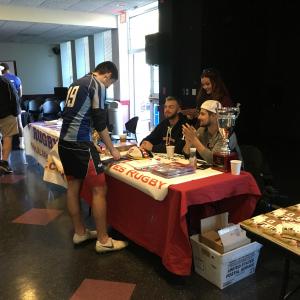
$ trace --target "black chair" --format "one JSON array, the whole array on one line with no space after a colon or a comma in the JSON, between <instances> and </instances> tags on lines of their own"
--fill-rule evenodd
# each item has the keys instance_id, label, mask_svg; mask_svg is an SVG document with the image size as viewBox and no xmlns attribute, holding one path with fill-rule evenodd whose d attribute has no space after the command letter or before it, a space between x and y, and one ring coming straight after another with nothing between
<instances>
[{"instance_id":1,"label":"black chair","mask_svg":"<svg viewBox=\"0 0 300 300\"><path fill-rule=\"evenodd\" d=\"M50 100L46 101L45 101L42 106L42 120L48 121L58 119L60 116L61 109L59 104L55 101Z\"/></svg>"},{"instance_id":2,"label":"black chair","mask_svg":"<svg viewBox=\"0 0 300 300\"><path fill-rule=\"evenodd\" d=\"M128 120L125 124L126 132L127 136L127 140L129 141L134 140L137 142L138 142L137 140L136 131L137 125L139 118L140 117L136 116Z\"/></svg>"},{"instance_id":3,"label":"black chair","mask_svg":"<svg viewBox=\"0 0 300 300\"><path fill-rule=\"evenodd\" d=\"M241 145L240 148L243 159L243 166L244 170L252 174L260 190L262 195L260 199L257 204L255 211L253 215L257 215L263 213L276 209L282 206L289 206L282 203L281 199L287 200L284 195L280 195L276 188L273 187L273 183L274 179L270 168L260 149L255 146L251 145Z\"/></svg>"},{"instance_id":4,"label":"black chair","mask_svg":"<svg viewBox=\"0 0 300 300\"><path fill-rule=\"evenodd\" d=\"M41 108L43 101L40 99L33 99L28 102L28 106L29 122L35 122L40 120Z\"/></svg>"},{"instance_id":5,"label":"black chair","mask_svg":"<svg viewBox=\"0 0 300 300\"><path fill-rule=\"evenodd\" d=\"M252 145L241 145L240 148L243 159L243 164L244 170L249 172L252 174L256 181L261 191L263 191L265 187L266 186L272 184L273 180L273 177L270 170L269 166L263 156L262 152L256 146Z\"/></svg>"}]
</instances>

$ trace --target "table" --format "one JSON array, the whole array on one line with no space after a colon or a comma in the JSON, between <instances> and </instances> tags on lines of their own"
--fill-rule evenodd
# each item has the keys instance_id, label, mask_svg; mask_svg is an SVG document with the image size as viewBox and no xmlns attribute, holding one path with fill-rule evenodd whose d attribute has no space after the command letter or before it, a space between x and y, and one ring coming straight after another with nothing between
<instances>
[{"instance_id":1,"label":"table","mask_svg":"<svg viewBox=\"0 0 300 300\"><path fill-rule=\"evenodd\" d=\"M171 272L181 276L185 276L191 274L192 258L192 251L190 243L186 219L186 215L189 207L196 205L200 205L202 209L202 213L199 217L206 217L214 214L229 211L229 221L236 223L251 217L260 196L260 192L253 177L248 172L242 172L240 176L235 176L227 173L171 186L166 197L163 201L156 201L151 197L131 186L111 176L107 176L108 192L107 198L108 202L107 216L109 224L134 242L161 257L163 265ZM89 191L83 189L81 193L85 198ZM214 209L210 209L212 204L215 205Z\"/></svg>"},{"instance_id":2,"label":"table","mask_svg":"<svg viewBox=\"0 0 300 300\"><path fill-rule=\"evenodd\" d=\"M52 148L57 143L61 127L61 122L49 122L48 124L43 122L37 122L35 123L30 123L24 127L24 131L25 151L27 155L33 156L42 167L45 167L47 160L48 155Z\"/></svg>"},{"instance_id":3,"label":"table","mask_svg":"<svg viewBox=\"0 0 300 300\"><path fill-rule=\"evenodd\" d=\"M44 169L44 174L43 179L48 182L59 185L63 187L67 188L67 182L61 162L59 157L57 144L61 128L62 122L61 120L54 120L50 121L30 123L24 127L25 153L30 156L34 157L37 161ZM135 144L136 143L127 142L125 143L115 143L115 147L122 151Z\"/></svg>"},{"instance_id":4,"label":"table","mask_svg":"<svg viewBox=\"0 0 300 300\"><path fill-rule=\"evenodd\" d=\"M268 213L264 214L242 221L241 226L249 233L252 238L257 240L262 243L278 250L282 253L285 259L283 277L280 295L280 299L286 299L300 288L300 285L291 291L287 292L289 276L290 260L295 260L300 262L300 204L299 204L285 208L281 208Z\"/></svg>"},{"instance_id":5,"label":"table","mask_svg":"<svg viewBox=\"0 0 300 300\"><path fill-rule=\"evenodd\" d=\"M186 216L189 209L195 207L200 207L199 222L200 218L227 211L229 212L229 221L236 223L251 217L256 205L257 201L261 195L258 186L249 172L241 172L241 176L236 176L226 173L169 186L167 195L163 201L157 201L143 192L111 176L107 176L108 193L107 197L108 209L108 223L131 240L161 257L163 265L171 272L183 276L190 275L192 262L192 252L189 237ZM32 124L25 130L28 137L26 147L37 141L34 137L41 136L38 142L44 146L42 156L50 152L48 141L48 136L57 138L59 134L51 129L44 132L46 126L42 124ZM84 184L81 195L85 198L90 198L90 192ZM26 148L26 153L30 153L39 160L40 151L30 151ZM41 133L33 137L37 129Z\"/></svg>"}]
</instances>

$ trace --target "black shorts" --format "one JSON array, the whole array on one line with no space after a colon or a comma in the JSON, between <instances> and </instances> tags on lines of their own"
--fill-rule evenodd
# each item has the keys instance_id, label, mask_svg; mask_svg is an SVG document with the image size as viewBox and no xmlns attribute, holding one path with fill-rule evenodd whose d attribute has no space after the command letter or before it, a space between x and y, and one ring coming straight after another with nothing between
<instances>
[{"instance_id":1,"label":"black shorts","mask_svg":"<svg viewBox=\"0 0 300 300\"><path fill-rule=\"evenodd\" d=\"M59 140L58 146L58 150L59 154L64 170L64 172L67 177L73 177L79 179L84 179L88 172L90 160L92 162L96 173L97 174L103 173L104 171L103 165L100 159L99 153L98 153L96 148L92 142L71 142L67 141Z\"/></svg>"}]
</instances>

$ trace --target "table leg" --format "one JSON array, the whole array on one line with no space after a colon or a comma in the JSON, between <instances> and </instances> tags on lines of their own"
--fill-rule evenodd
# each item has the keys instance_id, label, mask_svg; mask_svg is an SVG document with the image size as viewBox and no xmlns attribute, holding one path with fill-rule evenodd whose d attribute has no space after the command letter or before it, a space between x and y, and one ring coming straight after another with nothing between
<instances>
[{"instance_id":1,"label":"table leg","mask_svg":"<svg viewBox=\"0 0 300 300\"><path fill-rule=\"evenodd\" d=\"M283 274L282 283L280 294L279 300L280 299L286 299L286 292L288 284L289 276L289 272L290 262L289 258L285 257L284 266L284 270Z\"/></svg>"}]
</instances>

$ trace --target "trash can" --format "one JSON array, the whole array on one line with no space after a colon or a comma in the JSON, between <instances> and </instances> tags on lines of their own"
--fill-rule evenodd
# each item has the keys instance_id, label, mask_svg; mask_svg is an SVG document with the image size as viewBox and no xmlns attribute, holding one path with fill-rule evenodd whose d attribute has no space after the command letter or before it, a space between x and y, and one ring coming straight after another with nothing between
<instances>
[{"instance_id":1,"label":"trash can","mask_svg":"<svg viewBox=\"0 0 300 300\"><path fill-rule=\"evenodd\" d=\"M120 102L116 101L110 101L108 105L108 121L109 125L113 125L112 135L118 135L123 133L123 110L122 105Z\"/></svg>"}]
</instances>

